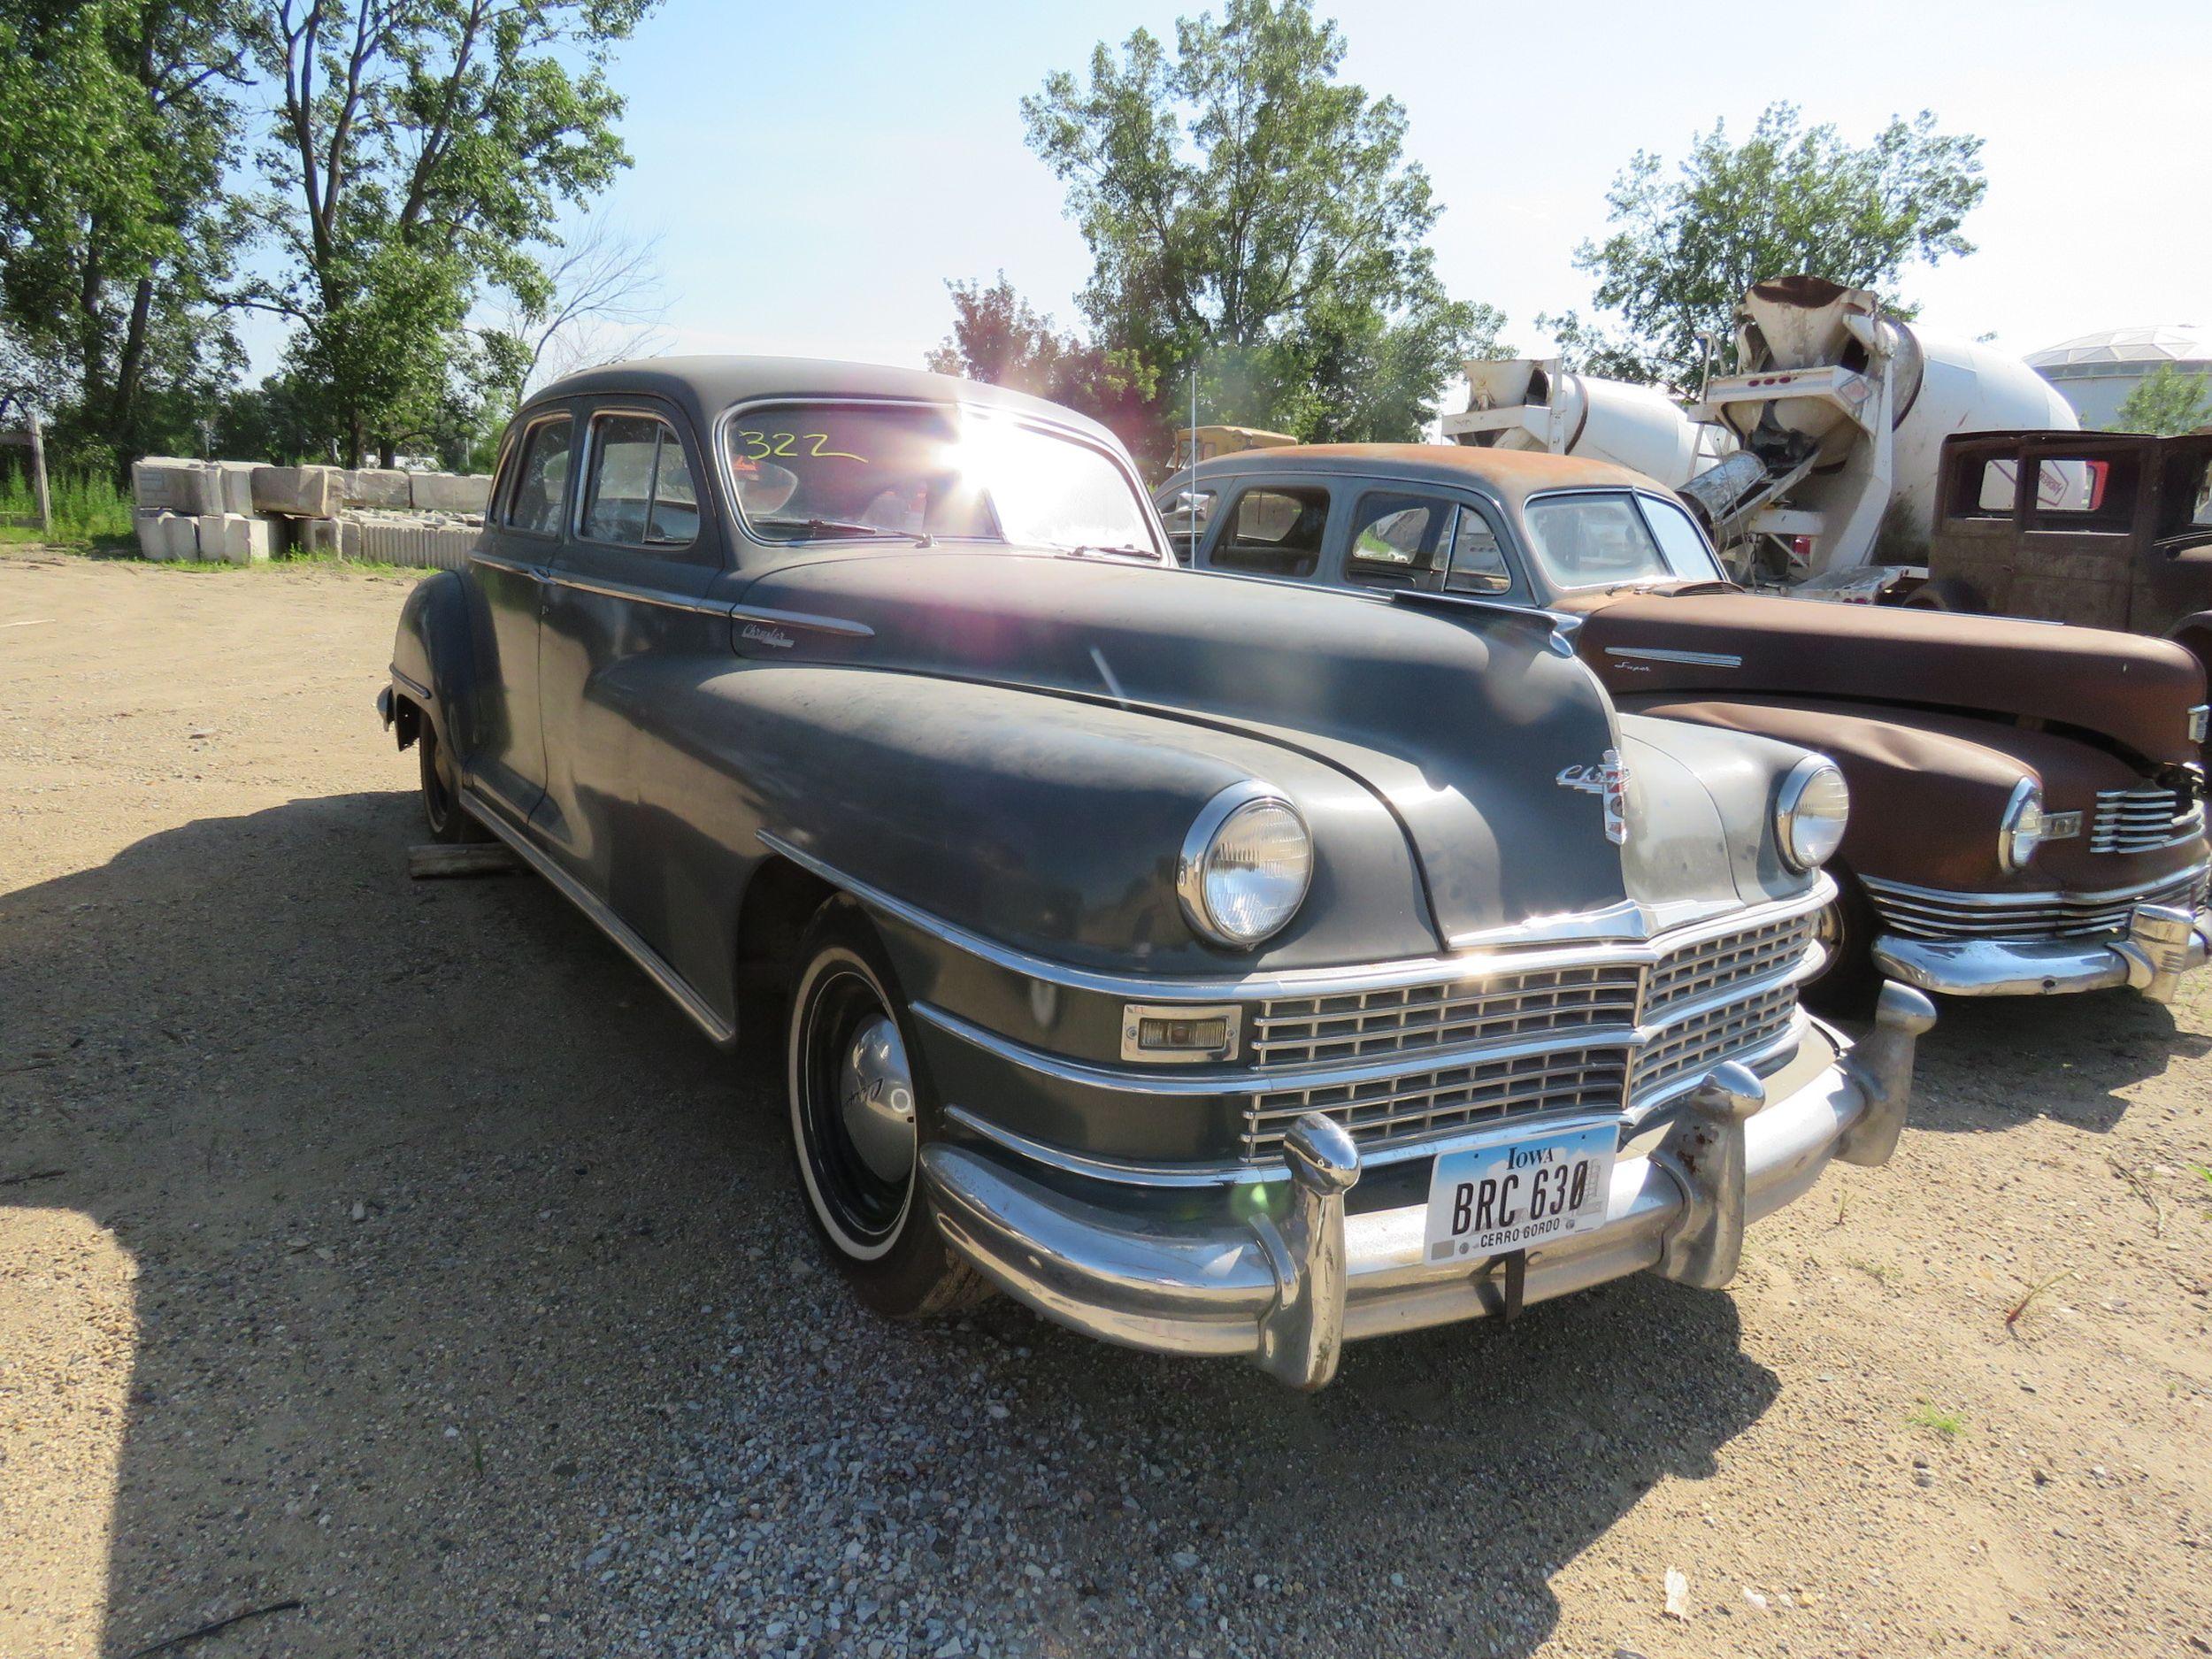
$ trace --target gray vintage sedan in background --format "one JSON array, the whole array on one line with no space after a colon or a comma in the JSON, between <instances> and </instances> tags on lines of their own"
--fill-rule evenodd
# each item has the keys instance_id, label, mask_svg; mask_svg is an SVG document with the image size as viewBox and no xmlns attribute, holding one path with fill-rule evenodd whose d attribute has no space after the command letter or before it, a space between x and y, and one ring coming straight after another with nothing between
<instances>
[{"instance_id":1,"label":"gray vintage sedan in background","mask_svg":"<svg viewBox=\"0 0 2212 1659\"><path fill-rule=\"evenodd\" d=\"M1763 739L1621 718L1545 615L1438 594L1370 596L1216 582L1179 570L1129 459L1103 429L1033 398L920 373L796 361L672 358L593 370L536 394L506 434L485 533L465 572L433 575L405 601L382 711L419 759L424 813L439 838L499 837L606 933L717 1042L780 1052L797 1174L816 1232L863 1300L895 1317L943 1311L995 1286L1077 1330L1148 1349L1244 1356L1300 1387L1328 1381L1345 1340L1483 1315L1646 1269L1710 1287L1733 1277L1747 1223L1806 1191L1831 1158L1882 1163L1899 1136L1925 999L1893 986L1858 1048L1798 1008L1844 806L1827 762Z\"/></svg>"}]
</instances>

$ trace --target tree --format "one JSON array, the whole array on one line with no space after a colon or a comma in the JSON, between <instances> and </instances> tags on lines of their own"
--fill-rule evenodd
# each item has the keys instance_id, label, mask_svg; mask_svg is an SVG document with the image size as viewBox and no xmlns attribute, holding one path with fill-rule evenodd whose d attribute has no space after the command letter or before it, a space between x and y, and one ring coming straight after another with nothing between
<instances>
[{"instance_id":1,"label":"tree","mask_svg":"<svg viewBox=\"0 0 2212 1659\"><path fill-rule=\"evenodd\" d=\"M2110 430L2166 436L2178 435L2212 424L2212 378L2201 373L2186 374L2174 363L2162 364L2139 382L2116 410Z\"/></svg>"},{"instance_id":2,"label":"tree","mask_svg":"<svg viewBox=\"0 0 2212 1659\"><path fill-rule=\"evenodd\" d=\"M560 203L580 203L604 188L628 159L611 127L624 106L603 74L608 50L630 33L651 0L263 0L250 30L260 64L281 95L262 165L272 188L260 211L283 256L284 272L251 297L298 324L289 368L325 386L352 464L373 444L386 461L404 444L448 446L502 365L485 364L465 319L487 288L504 290L527 309L553 303L547 272L529 250L548 243Z\"/></svg>"},{"instance_id":3,"label":"tree","mask_svg":"<svg viewBox=\"0 0 2212 1659\"><path fill-rule=\"evenodd\" d=\"M1051 317L1039 313L1014 290L1002 270L995 284L986 288L979 281L948 282L956 314L952 332L925 360L932 371L1002 385L1053 401L1105 424L1133 449L1143 449L1156 433L1150 402L1157 380L1133 352L1110 352L1057 328Z\"/></svg>"},{"instance_id":4,"label":"tree","mask_svg":"<svg viewBox=\"0 0 2212 1659\"><path fill-rule=\"evenodd\" d=\"M641 355L652 348L667 306L658 259L659 236L636 236L603 216L585 223L543 258L544 282L511 305L503 329L511 356L499 375L512 403L535 387L587 367Z\"/></svg>"},{"instance_id":5,"label":"tree","mask_svg":"<svg viewBox=\"0 0 2212 1659\"><path fill-rule=\"evenodd\" d=\"M1985 194L1978 137L1938 133L1932 113L1894 119L1864 148L1848 145L1832 124L1803 128L1795 105L1770 104L1744 143L1732 146L1722 121L1694 139L1690 154L1670 176L1658 156L1640 150L1608 192L1609 236L1578 248L1575 265L1594 277L1594 301L1614 316L1614 327L1575 314L1539 319L1581 369L1691 393L1700 382L1709 342L1724 343L1742 296L1759 280L1801 272L1877 292L1898 315L1912 316L1897 288L1908 268L1973 252L1960 227Z\"/></svg>"},{"instance_id":6,"label":"tree","mask_svg":"<svg viewBox=\"0 0 2212 1659\"><path fill-rule=\"evenodd\" d=\"M58 445L74 465L110 470L153 444L176 443L188 433L197 405L232 375L241 354L219 302L242 227L221 187L241 125L234 96L246 67L228 6L217 0L88 0L76 5L0 0L0 320L42 374L36 399L57 419Z\"/></svg>"},{"instance_id":7,"label":"tree","mask_svg":"<svg viewBox=\"0 0 2212 1659\"><path fill-rule=\"evenodd\" d=\"M1440 211L1423 169L1402 159L1407 121L1402 105L1338 80L1345 43L1334 24L1315 19L1307 0L1229 0L1224 13L1178 20L1173 55L1147 30L1133 32L1117 56L1103 42L1094 50L1086 82L1059 72L1022 105L1029 142L1063 183L1095 265L1081 302L1101 349L1141 362L1158 380L1149 401L1156 427L1177 425L1195 365L1206 413L1223 421L1378 439L1415 437L1461 357L1494 348L1497 313L1448 297L1425 240Z\"/></svg>"}]
</instances>

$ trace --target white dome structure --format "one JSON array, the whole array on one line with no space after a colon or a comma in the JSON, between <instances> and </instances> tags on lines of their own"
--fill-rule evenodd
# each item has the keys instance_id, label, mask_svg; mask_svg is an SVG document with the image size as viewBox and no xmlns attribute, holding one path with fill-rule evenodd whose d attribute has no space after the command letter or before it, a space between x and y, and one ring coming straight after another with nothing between
<instances>
[{"instance_id":1,"label":"white dome structure","mask_svg":"<svg viewBox=\"0 0 2212 1659\"><path fill-rule=\"evenodd\" d=\"M2159 325L2116 329L2079 336L2030 355L2025 361L2053 384L2074 408L2085 427L2102 428L2110 426L2121 404L2141 380L2161 366L2170 364L2184 373L2212 374L2212 334L2190 325Z\"/></svg>"}]
</instances>

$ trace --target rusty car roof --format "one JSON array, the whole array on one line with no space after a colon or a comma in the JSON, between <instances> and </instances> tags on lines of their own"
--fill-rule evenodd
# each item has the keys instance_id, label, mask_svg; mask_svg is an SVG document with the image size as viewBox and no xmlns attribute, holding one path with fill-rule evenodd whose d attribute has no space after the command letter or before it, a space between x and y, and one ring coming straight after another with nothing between
<instances>
[{"instance_id":1,"label":"rusty car roof","mask_svg":"<svg viewBox=\"0 0 2212 1659\"><path fill-rule=\"evenodd\" d=\"M1250 450L1201 461L1195 470L1200 476L1296 472L1348 476L1386 476L1438 484L1478 487L1513 505L1532 494L1551 489L1579 488L1640 488L1664 492L1664 487L1646 474L1614 464L1579 457L1481 446L1434 443L1370 443L1310 445Z\"/></svg>"}]
</instances>

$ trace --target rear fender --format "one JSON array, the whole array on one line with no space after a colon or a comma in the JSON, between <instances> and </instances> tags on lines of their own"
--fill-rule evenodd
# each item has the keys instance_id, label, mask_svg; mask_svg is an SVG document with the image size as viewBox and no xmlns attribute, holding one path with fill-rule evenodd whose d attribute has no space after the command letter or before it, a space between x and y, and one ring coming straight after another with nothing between
<instances>
[{"instance_id":1,"label":"rear fender","mask_svg":"<svg viewBox=\"0 0 2212 1659\"><path fill-rule=\"evenodd\" d=\"M390 718L400 749L410 747L420 734L420 722L426 718L449 753L464 753L474 680L467 617L468 587L459 572L437 572L415 586L403 604L390 663L393 698Z\"/></svg>"}]
</instances>

